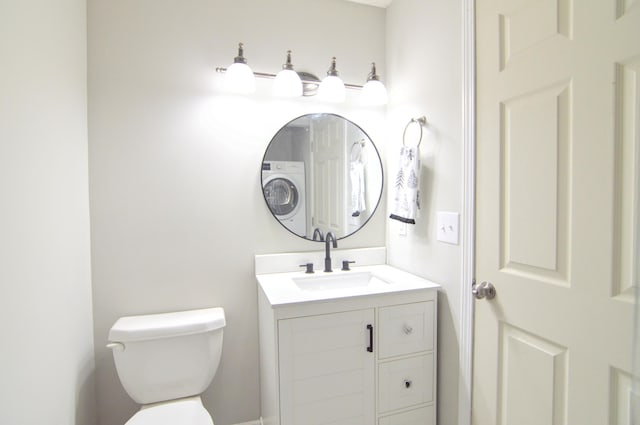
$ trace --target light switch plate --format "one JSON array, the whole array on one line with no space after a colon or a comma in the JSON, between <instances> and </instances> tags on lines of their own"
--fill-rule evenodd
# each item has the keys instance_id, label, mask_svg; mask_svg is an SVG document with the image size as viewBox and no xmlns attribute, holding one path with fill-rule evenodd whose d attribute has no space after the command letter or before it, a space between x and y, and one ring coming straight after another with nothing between
<instances>
[{"instance_id":1,"label":"light switch plate","mask_svg":"<svg viewBox=\"0 0 640 425\"><path fill-rule=\"evenodd\" d=\"M437 212L437 240L448 243L455 244L459 244L459 213L451 212Z\"/></svg>"}]
</instances>

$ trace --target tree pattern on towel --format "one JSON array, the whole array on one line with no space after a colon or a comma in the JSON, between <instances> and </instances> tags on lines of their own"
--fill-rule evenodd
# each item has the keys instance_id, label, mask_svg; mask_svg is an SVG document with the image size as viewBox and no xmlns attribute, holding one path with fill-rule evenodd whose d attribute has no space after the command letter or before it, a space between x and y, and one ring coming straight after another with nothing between
<instances>
[{"instance_id":1,"label":"tree pattern on towel","mask_svg":"<svg viewBox=\"0 0 640 425\"><path fill-rule=\"evenodd\" d=\"M404 188L404 170L401 168L398 173L396 179L395 186L397 189L401 189Z\"/></svg>"},{"instance_id":2,"label":"tree pattern on towel","mask_svg":"<svg viewBox=\"0 0 640 425\"><path fill-rule=\"evenodd\" d=\"M418 179L413 169L411 169L407 183L408 187L414 189L418 187Z\"/></svg>"},{"instance_id":3,"label":"tree pattern on towel","mask_svg":"<svg viewBox=\"0 0 640 425\"><path fill-rule=\"evenodd\" d=\"M405 194L402 201L401 208L404 211L408 211L409 209L409 203L406 194Z\"/></svg>"},{"instance_id":4,"label":"tree pattern on towel","mask_svg":"<svg viewBox=\"0 0 640 425\"><path fill-rule=\"evenodd\" d=\"M413 225L415 216L420 207L419 200L419 190L420 170L419 155L417 149L412 148L402 147L399 160L399 166L395 181L394 208L390 218L405 220L409 220Z\"/></svg>"}]
</instances>

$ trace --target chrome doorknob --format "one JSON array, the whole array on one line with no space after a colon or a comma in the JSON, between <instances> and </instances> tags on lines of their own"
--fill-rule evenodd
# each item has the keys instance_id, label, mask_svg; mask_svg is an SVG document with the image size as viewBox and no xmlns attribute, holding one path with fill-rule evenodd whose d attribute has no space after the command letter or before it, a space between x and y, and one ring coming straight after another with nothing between
<instances>
[{"instance_id":1,"label":"chrome doorknob","mask_svg":"<svg viewBox=\"0 0 640 425\"><path fill-rule=\"evenodd\" d=\"M485 298L489 300L493 299L496 295L496 290L494 286L489 282L484 281L479 284L475 284L475 280L472 285L472 293L476 299L481 299Z\"/></svg>"}]
</instances>

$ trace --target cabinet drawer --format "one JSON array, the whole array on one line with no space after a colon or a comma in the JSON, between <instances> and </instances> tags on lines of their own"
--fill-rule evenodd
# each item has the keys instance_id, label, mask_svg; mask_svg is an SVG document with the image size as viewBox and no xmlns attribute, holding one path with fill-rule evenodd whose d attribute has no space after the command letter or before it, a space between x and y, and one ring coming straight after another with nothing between
<instances>
[{"instance_id":1,"label":"cabinet drawer","mask_svg":"<svg viewBox=\"0 0 640 425\"><path fill-rule=\"evenodd\" d=\"M378 404L380 413L408 407L433 401L434 391L434 358L432 352L420 356L387 362L379 364L379 379Z\"/></svg>"},{"instance_id":2,"label":"cabinet drawer","mask_svg":"<svg viewBox=\"0 0 640 425\"><path fill-rule=\"evenodd\" d=\"M434 346L434 301L423 302L379 308L379 358L383 358L432 350Z\"/></svg>"},{"instance_id":3,"label":"cabinet drawer","mask_svg":"<svg viewBox=\"0 0 640 425\"><path fill-rule=\"evenodd\" d=\"M378 425L435 425L434 405L388 416L382 417L378 420Z\"/></svg>"}]
</instances>

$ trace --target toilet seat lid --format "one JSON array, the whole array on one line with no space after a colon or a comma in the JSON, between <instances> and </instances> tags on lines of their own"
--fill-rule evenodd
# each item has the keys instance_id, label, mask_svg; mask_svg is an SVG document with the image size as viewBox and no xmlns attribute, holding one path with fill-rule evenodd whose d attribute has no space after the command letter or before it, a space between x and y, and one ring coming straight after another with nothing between
<instances>
[{"instance_id":1,"label":"toilet seat lid","mask_svg":"<svg viewBox=\"0 0 640 425\"><path fill-rule=\"evenodd\" d=\"M177 424L190 425L214 425L211 417L203 405L199 396L175 401L170 401L144 407L128 420L125 425L173 425Z\"/></svg>"}]
</instances>

